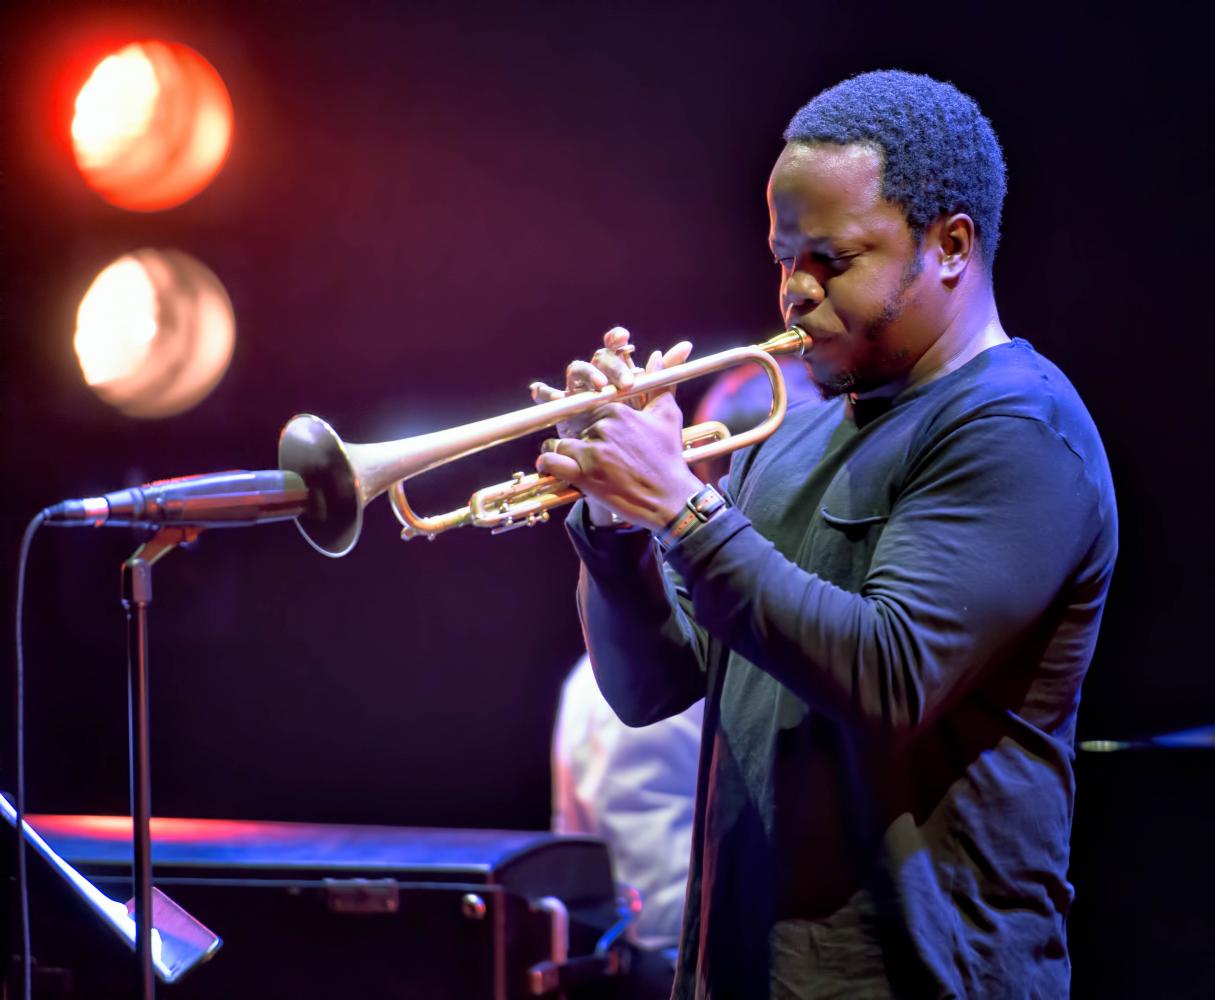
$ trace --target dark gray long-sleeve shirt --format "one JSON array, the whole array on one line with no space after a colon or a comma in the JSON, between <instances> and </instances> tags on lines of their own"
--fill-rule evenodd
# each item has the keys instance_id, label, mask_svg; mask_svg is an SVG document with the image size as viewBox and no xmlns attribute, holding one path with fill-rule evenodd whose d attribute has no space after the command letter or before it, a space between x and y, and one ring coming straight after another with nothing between
<instances>
[{"instance_id":1,"label":"dark gray long-sleeve shirt","mask_svg":"<svg viewBox=\"0 0 1215 1000\"><path fill-rule=\"evenodd\" d=\"M567 523L583 565L578 602L601 690L626 723L644 725L706 697L696 829L676 997L755 998L766 996L1061 996L1069 985L1064 923L1073 893L1066 877L1073 795L1072 746L1081 681L1091 658L1116 553L1116 510L1108 465L1095 426L1066 377L1022 340L986 350L959 370L884 402L794 407L775 436L735 458L730 481L734 506L670 549L666 574L647 532L594 530L576 507Z\"/></svg>"}]
</instances>

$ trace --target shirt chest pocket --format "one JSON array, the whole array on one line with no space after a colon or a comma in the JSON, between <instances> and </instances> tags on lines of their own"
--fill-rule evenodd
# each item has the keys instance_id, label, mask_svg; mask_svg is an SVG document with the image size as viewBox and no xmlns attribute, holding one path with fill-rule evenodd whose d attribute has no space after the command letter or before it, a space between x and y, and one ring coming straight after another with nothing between
<instances>
[{"instance_id":1,"label":"shirt chest pocket","mask_svg":"<svg viewBox=\"0 0 1215 1000\"><path fill-rule=\"evenodd\" d=\"M850 541L855 542L861 540L871 533L871 529L886 523L889 518L889 514L877 514L860 517L854 517L842 516L831 512L826 506L820 510L820 515L823 522L840 532Z\"/></svg>"},{"instance_id":2,"label":"shirt chest pocket","mask_svg":"<svg viewBox=\"0 0 1215 1000\"><path fill-rule=\"evenodd\" d=\"M838 503L832 505L824 503L820 508L807 541L804 566L821 577L845 589L858 592L871 566L875 550L889 519L889 513L861 512L848 509L847 505Z\"/></svg>"}]
</instances>

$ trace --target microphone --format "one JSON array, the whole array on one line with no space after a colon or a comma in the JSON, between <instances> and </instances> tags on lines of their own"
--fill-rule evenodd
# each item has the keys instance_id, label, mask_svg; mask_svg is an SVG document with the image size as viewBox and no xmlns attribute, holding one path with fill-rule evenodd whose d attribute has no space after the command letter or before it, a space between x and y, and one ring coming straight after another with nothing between
<instances>
[{"instance_id":1,"label":"microphone","mask_svg":"<svg viewBox=\"0 0 1215 1000\"><path fill-rule=\"evenodd\" d=\"M156 527L167 523L203 527L237 527L296 518L304 512L309 493L301 477L293 472L280 470L236 471L190 476L155 481L141 486L107 493L103 496L68 500L47 508L43 512L47 523L66 526Z\"/></svg>"}]
</instances>

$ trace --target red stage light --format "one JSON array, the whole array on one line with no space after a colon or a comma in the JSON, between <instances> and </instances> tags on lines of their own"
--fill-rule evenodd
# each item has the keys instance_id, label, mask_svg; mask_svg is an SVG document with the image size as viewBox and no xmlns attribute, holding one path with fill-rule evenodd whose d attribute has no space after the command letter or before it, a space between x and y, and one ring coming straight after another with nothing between
<instances>
[{"instance_id":1,"label":"red stage light","mask_svg":"<svg viewBox=\"0 0 1215 1000\"><path fill-rule=\"evenodd\" d=\"M131 43L101 60L76 97L71 133L74 158L87 183L105 199L121 207L139 211L161 210L181 204L203 190L223 165L231 145L233 117L232 104L220 76L197 52L183 45L158 41Z\"/></svg>"},{"instance_id":2,"label":"red stage light","mask_svg":"<svg viewBox=\"0 0 1215 1000\"><path fill-rule=\"evenodd\" d=\"M94 278L78 309L74 346L85 380L102 400L133 417L164 417L183 412L203 400L223 377L232 355L235 331L232 304L217 276L197 260L182 252L144 249L117 259Z\"/></svg>"}]
</instances>

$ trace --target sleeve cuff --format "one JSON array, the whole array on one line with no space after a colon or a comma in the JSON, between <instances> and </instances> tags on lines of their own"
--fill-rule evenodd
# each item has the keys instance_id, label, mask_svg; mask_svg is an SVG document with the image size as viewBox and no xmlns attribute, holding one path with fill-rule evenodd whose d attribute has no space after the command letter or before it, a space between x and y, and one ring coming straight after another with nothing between
<instances>
[{"instance_id":1,"label":"sleeve cuff","mask_svg":"<svg viewBox=\"0 0 1215 1000\"><path fill-rule=\"evenodd\" d=\"M585 500L576 501L565 521L566 528L579 558L592 573L600 567L607 569L620 566L622 562L635 564L652 548L652 535L648 529L635 526L595 526L590 521Z\"/></svg>"},{"instance_id":2,"label":"sleeve cuff","mask_svg":"<svg viewBox=\"0 0 1215 1000\"><path fill-rule=\"evenodd\" d=\"M565 522L566 528L579 558L593 577L608 577L620 573L622 566L634 567L650 558L656 558L661 554L651 532L642 527L597 527L590 524L585 502L579 499L573 506ZM729 507L688 535L678 540L661 556L690 589L719 551L734 538L752 526L750 520L734 507Z\"/></svg>"},{"instance_id":3,"label":"sleeve cuff","mask_svg":"<svg viewBox=\"0 0 1215 1000\"><path fill-rule=\"evenodd\" d=\"M696 579L718 551L733 538L751 525L749 519L734 507L728 507L687 535L675 541L663 556L691 589Z\"/></svg>"}]
</instances>

